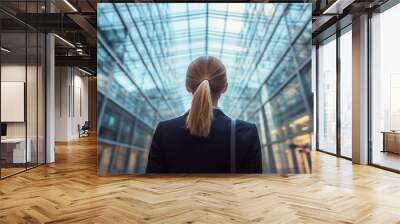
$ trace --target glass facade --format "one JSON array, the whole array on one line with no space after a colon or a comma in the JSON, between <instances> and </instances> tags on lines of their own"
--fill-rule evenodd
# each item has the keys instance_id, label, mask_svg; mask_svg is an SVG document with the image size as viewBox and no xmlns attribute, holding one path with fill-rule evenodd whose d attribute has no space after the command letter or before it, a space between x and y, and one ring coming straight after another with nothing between
<instances>
[{"instance_id":1,"label":"glass facade","mask_svg":"<svg viewBox=\"0 0 400 224\"><path fill-rule=\"evenodd\" d=\"M0 12L0 40L1 54L0 58L1 104L0 108L1 114L2 137L0 147L0 177L3 178L45 163L45 54L45 37L44 33L22 22L23 21L17 18L25 16L29 13L39 13L43 12L44 1L1 1L0 5L2 9ZM13 10L14 13L9 13L8 10ZM14 108L19 109L14 111Z\"/></svg>"},{"instance_id":2,"label":"glass facade","mask_svg":"<svg viewBox=\"0 0 400 224\"><path fill-rule=\"evenodd\" d=\"M317 149L326 152L350 159L352 155L352 78L352 26L348 25L336 34L329 37L318 45L318 53L316 58L317 62L317 77L318 75L317 86L318 96L317 100L318 105L317 109L318 117L316 121L318 126L317 141Z\"/></svg>"},{"instance_id":3,"label":"glass facade","mask_svg":"<svg viewBox=\"0 0 400 224\"><path fill-rule=\"evenodd\" d=\"M220 98L219 106L229 116L256 123L263 148L264 172L290 172L297 169L288 155L288 144L309 144L311 139L312 125L313 97L311 90L311 4L213 3L117 3L100 3L98 8L98 109L99 173L111 173L142 172L146 164L147 152L155 126L160 121L181 115L187 111L191 102L191 97L185 87L185 73L190 62L199 56L212 55L220 58L227 68L229 91Z\"/></svg>"},{"instance_id":4,"label":"glass facade","mask_svg":"<svg viewBox=\"0 0 400 224\"><path fill-rule=\"evenodd\" d=\"M371 19L372 39L371 47L372 57L371 87L370 110L370 118L371 124L370 137L372 142L370 159L372 164L400 171L400 102L398 97L400 94L400 65L398 61L398 52L400 52L400 47L399 43L400 33L393 27L397 27L400 20L400 5L398 4L393 7L379 14L374 14Z\"/></svg>"},{"instance_id":5,"label":"glass facade","mask_svg":"<svg viewBox=\"0 0 400 224\"><path fill-rule=\"evenodd\" d=\"M395 28L400 18L400 5L395 2L390 1L372 10L371 16L355 18L351 20L344 18L337 24L336 30L329 30L323 35L315 35L317 54L316 59L317 69L317 90L318 94L316 111L318 116L316 120L317 124L317 149L349 159L357 163L366 163L396 172L400 171L400 102L397 97L400 93L400 68L397 55L400 50L398 42L400 35ZM353 133L357 135L355 148L353 149ZM353 119L357 125L361 130L353 129ZM358 26L353 36L353 25ZM353 69L354 61L358 67ZM353 113L353 104L357 110ZM359 25L365 22L368 26ZM334 35L329 38L327 33ZM358 158L352 158L354 153ZM326 73L332 73L329 77ZM357 44L355 49L353 43ZM356 51L354 56L352 50Z\"/></svg>"}]
</instances>

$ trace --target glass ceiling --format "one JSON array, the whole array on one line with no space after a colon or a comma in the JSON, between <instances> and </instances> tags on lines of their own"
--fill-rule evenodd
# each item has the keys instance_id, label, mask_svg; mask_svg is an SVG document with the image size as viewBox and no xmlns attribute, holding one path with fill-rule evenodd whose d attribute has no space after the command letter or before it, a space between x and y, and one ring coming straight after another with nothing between
<instances>
[{"instance_id":1,"label":"glass ceiling","mask_svg":"<svg viewBox=\"0 0 400 224\"><path fill-rule=\"evenodd\" d=\"M310 59L311 53L311 4L303 3L152 3L99 3L98 8L98 69L99 91L112 98L125 108L136 113L152 126L158 121L183 114L190 107L191 95L186 91L185 84L186 70L191 61L203 55L211 55L220 58L227 68L229 91L222 97L219 105L228 115L244 119L259 108L262 100L272 96L284 81L304 63Z\"/></svg>"}]
</instances>

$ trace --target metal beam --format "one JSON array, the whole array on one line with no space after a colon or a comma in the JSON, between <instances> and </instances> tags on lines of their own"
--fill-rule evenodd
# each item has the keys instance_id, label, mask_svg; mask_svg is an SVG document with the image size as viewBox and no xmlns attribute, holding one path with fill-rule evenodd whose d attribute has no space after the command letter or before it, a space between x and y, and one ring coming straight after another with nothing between
<instances>
[{"instance_id":1,"label":"metal beam","mask_svg":"<svg viewBox=\"0 0 400 224\"><path fill-rule=\"evenodd\" d=\"M311 104L309 101L304 85L304 82L301 76L300 71L301 70L297 70L297 78L300 85L300 91L304 102L306 107L307 112L311 118L313 118L313 112ZM291 54L296 68L300 67L299 66L299 63L297 57L297 53L293 45L291 47L292 54ZM288 33L289 39L292 39L292 35L291 31L289 27L287 15L286 14L284 18L286 27ZM311 119L310 120L310 125L311 127L313 123L313 119ZM311 45L311 40L310 43Z\"/></svg>"},{"instance_id":2,"label":"metal beam","mask_svg":"<svg viewBox=\"0 0 400 224\"><path fill-rule=\"evenodd\" d=\"M188 33L189 48L190 60L191 61L193 60L192 51L192 33L190 23L190 19L191 15L189 13L189 3L186 3L186 7L187 19L186 17L187 21Z\"/></svg>"},{"instance_id":3,"label":"metal beam","mask_svg":"<svg viewBox=\"0 0 400 224\"><path fill-rule=\"evenodd\" d=\"M291 48L301 36L302 34L309 24L310 23L306 22L303 26L299 31L295 37L288 46L275 65L271 71L267 76L262 85L261 84L258 90L253 97L253 100L256 96L261 90L263 86L270 78L281 64L290 50ZM241 114L243 114L246 109L246 107L252 102L250 101L244 108ZM246 86L245 86L243 90L239 95L240 96L242 95L244 91ZM311 21L311 17L307 20L307 21ZM255 71L254 69L253 72Z\"/></svg>"},{"instance_id":4,"label":"metal beam","mask_svg":"<svg viewBox=\"0 0 400 224\"><path fill-rule=\"evenodd\" d=\"M257 29L254 29L254 30L251 35L250 34L250 32L248 32L248 34L251 38L250 37L250 42L248 42L249 38L246 37L245 41L245 45L248 49L249 48L251 47L253 42L256 35ZM249 54L249 51L245 52L241 52L240 56L238 56L238 62L241 68L243 66ZM268 33L269 29L269 27L265 29L265 32L263 36L263 40L265 39ZM276 13L277 11L277 7L275 7L271 18L275 18ZM244 76L242 76L242 78L240 82L243 82L246 77ZM254 28L257 28L259 20L257 20L256 27ZM279 25L279 21L278 23L274 26L278 26ZM271 33L270 36L271 36L275 33ZM233 90L235 91L238 89L236 88ZM270 20L269 22L271 22ZM256 49L258 49L257 47Z\"/></svg>"},{"instance_id":5,"label":"metal beam","mask_svg":"<svg viewBox=\"0 0 400 224\"><path fill-rule=\"evenodd\" d=\"M58 66L82 66L87 67L96 68L97 64L97 61L96 56L92 57L93 56L55 56L55 65Z\"/></svg>"},{"instance_id":6,"label":"metal beam","mask_svg":"<svg viewBox=\"0 0 400 224\"><path fill-rule=\"evenodd\" d=\"M137 46L136 45L134 40L131 34L129 26L126 23L118 9L115 5L116 4L112 4L114 9L118 16L121 22L124 26L128 34L128 36L131 42L135 49L138 53L138 55L140 58L145 68L149 74L154 83L154 84L158 90L161 94L161 96L165 101L172 111L174 111L174 113L176 113L175 109L170 105L167 99L165 93L164 95L153 76L151 71L150 69L145 62L143 57L142 56L139 52L140 52ZM150 55L146 46L145 49L148 55ZM153 67L155 67L154 63L152 62ZM142 39L141 35L139 35L141 38Z\"/></svg>"},{"instance_id":7,"label":"metal beam","mask_svg":"<svg viewBox=\"0 0 400 224\"><path fill-rule=\"evenodd\" d=\"M139 85L132 79L133 75L120 59L118 56L116 56L114 52L108 44L100 32L98 32L97 36L99 44L103 46L105 50L108 54L115 62L121 70L131 82L137 89L139 93L144 99L160 118L164 118L163 117L158 110L156 106L154 106L150 99L147 96L141 89Z\"/></svg>"},{"instance_id":8,"label":"metal beam","mask_svg":"<svg viewBox=\"0 0 400 224\"><path fill-rule=\"evenodd\" d=\"M87 39L92 39L95 43L96 39L96 35L97 31L95 27L94 27L87 21L85 17L84 17L80 14L67 14L68 17L73 21L80 27L81 27L90 38Z\"/></svg>"},{"instance_id":9,"label":"metal beam","mask_svg":"<svg viewBox=\"0 0 400 224\"><path fill-rule=\"evenodd\" d=\"M239 96L241 96L246 89L248 84L251 79L252 76L255 72L265 53L270 45L270 43L276 31L279 26L281 20L288 9L288 5L286 5L280 16L277 21L270 35L266 41L266 43L263 48L262 47L261 53L258 58L254 64L254 68L249 72L247 76L242 76L245 77L241 80L244 81L243 79L247 78L244 85L243 86L241 91L240 92ZM235 103L232 105L235 105L236 101ZM231 108L230 112L232 110Z\"/></svg>"},{"instance_id":10,"label":"metal beam","mask_svg":"<svg viewBox=\"0 0 400 224\"><path fill-rule=\"evenodd\" d=\"M135 19L132 14L132 13L128 4L125 4L125 8L126 7L131 20L133 23L137 31L137 33L141 41L142 42L151 64L152 65L157 76L161 83L163 83L167 80L161 78L164 77L160 74L164 74L166 73L164 69L163 63L160 62L159 57L155 57L151 54L148 46L147 45L139 27L136 23ZM164 84L159 88L162 88L163 92L162 94L166 104L176 116L177 115L176 108L171 105L170 103L169 94L167 94ZM151 42L151 47L158 46L161 53L165 56L164 52L161 46L159 41L152 39ZM160 38L157 30L153 24L153 27L156 31L156 38ZM161 68L162 72L163 73L160 73L159 68ZM157 66L155 62L153 61L159 62ZM145 26L149 29L146 23ZM169 78L171 77L169 76L164 76ZM152 15L151 18L153 19ZM157 86L156 82L155 85ZM141 53L140 56L142 56ZM149 74L152 75L152 73ZM169 81L172 82L172 80ZM121 21L124 22L126 21Z\"/></svg>"},{"instance_id":11,"label":"metal beam","mask_svg":"<svg viewBox=\"0 0 400 224\"><path fill-rule=\"evenodd\" d=\"M229 6L227 3L226 7L224 19L224 27L222 37L220 50L219 55L220 59L221 58L223 51L225 39L225 37L227 26L227 18L229 10Z\"/></svg>"},{"instance_id":12,"label":"metal beam","mask_svg":"<svg viewBox=\"0 0 400 224\"><path fill-rule=\"evenodd\" d=\"M162 57L157 57L151 56L150 55L151 59L155 58L155 60L158 64L158 67L155 67L155 69L160 68L163 75L167 73L164 68L165 68L166 63L162 63L160 59L167 58L168 56L165 52L166 47L165 49L162 45L162 41L160 41L161 37L160 36L160 31L162 30L165 37L166 33L163 26L164 22L163 22L161 23L160 23L162 28L161 30L156 27L154 23L151 23L152 27L155 32L156 36L156 38L150 38L150 36L147 36L151 43L150 47L152 47L155 51L158 54L156 46L158 47L158 51L161 53ZM156 14L160 17L161 17L159 9L158 8L158 4L157 4L153 7L157 7L157 10L159 13ZM148 30L152 29L148 26L148 22L144 24L147 30ZM169 79L169 82L172 82L172 77L170 76L163 76ZM142 43L146 46L147 46L145 38L140 39L145 42ZM148 4L146 5L148 10L151 11L150 5ZM153 14L151 12L150 18L151 16L151 20L148 21L154 20ZM134 7L137 9L142 9L142 7ZM171 68L169 66L168 68L169 72L171 72ZM128 4L127 6L129 13L130 11ZM164 90L165 92L165 88L163 85ZM140 30L137 31L140 33ZM134 19L133 17L130 18ZM143 10L142 13L144 13Z\"/></svg>"},{"instance_id":13,"label":"metal beam","mask_svg":"<svg viewBox=\"0 0 400 224\"><path fill-rule=\"evenodd\" d=\"M307 60L294 71L274 92L270 95L268 99L263 102L262 103L259 107L259 108L254 111L248 118L250 119L268 103L274 99L290 82L291 81L296 77L298 72L306 66L311 65L311 57ZM253 98L248 102L252 102L254 100L254 96ZM242 110L240 117L244 112L246 110ZM255 95L255 96L257 95L259 91L257 91ZM265 84L264 82L263 86Z\"/></svg>"},{"instance_id":14,"label":"metal beam","mask_svg":"<svg viewBox=\"0 0 400 224\"><path fill-rule=\"evenodd\" d=\"M205 55L208 56L208 39L209 23L209 3L206 3L206 9L205 26L206 31L205 34Z\"/></svg>"},{"instance_id":15,"label":"metal beam","mask_svg":"<svg viewBox=\"0 0 400 224\"><path fill-rule=\"evenodd\" d=\"M256 13L258 15L255 23L250 23L249 18L250 17L247 17L246 22L250 24L255 24L254 25L254 27L253 32L246 32L246 37L240 39L244 40L244 48L249 48L251 47L256 35L258 25L260 21L261 15L261 13ZM247 52L241 52L239 56L238 57L239 64L242 65L246 60L249 53L249 51L245 51ZM269 26L265 30L265 32L263 36L265 39ZM274 19L276 11L276 7L272 15L272 19L273 17ZM265 21L265 25L271 25L268 23L272 21ZM256 9L258 8L254 7L254 11L251 14L255 13Z\"/></svg>"}]
</instances>

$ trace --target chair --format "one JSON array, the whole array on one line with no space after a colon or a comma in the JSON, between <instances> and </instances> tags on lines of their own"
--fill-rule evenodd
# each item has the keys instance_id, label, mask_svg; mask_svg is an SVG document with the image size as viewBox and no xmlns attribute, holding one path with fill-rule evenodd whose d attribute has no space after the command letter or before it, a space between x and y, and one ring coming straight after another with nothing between
<instances>
[{"instance_id":1,"label":"chair","mask_svg":"<svg viewBox=\"0 0 400 224\"><path fill-rule=\"evenodd\" d=\"M79 138L84 137L90 136L89 135L90 125L89 121L85 121L85 122L81 127L78 123L78 128Z\"/></svg>"}]
</instances>

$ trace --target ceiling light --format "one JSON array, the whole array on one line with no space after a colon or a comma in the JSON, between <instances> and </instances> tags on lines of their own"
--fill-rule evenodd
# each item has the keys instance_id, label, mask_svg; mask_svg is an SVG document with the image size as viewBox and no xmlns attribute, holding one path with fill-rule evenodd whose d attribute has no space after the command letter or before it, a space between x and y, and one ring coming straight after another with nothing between
<instances>
[{"instance_id":1,"label":"ceiling light","mask_svg":"<svg viewBox=\"0 0 400 224\"><path fill-rule=\"evenodd\" d=\"M78 12L78 11L68 0L64 0L64 3L68 5L74 12Z\"/></svg>"},{"instance_id":2,"label":"ceiling light","mask_svg":"<svg viewBox=\"0 0 400 224\"><path fill-rule=\"evenodd\" d=\"M54 34L55 36L56 37L62 41L66 44L73 48L75 48L75 45L74 45L70 42L60 36L56 34Z\"/></svg>"},{"instance_id":3,"label":"ceiling light","mask_svg":"<svg viewBox=\"0 0 400 224\"><path fill-rule=\"evenodd\" d=\"M83 53L83 49L79 48L77 48L76 51L78 55L83 55L84 51Z\"/></svg>"},{"instance_id":4,"label":"ceiling light","mask_svg":"<svg viewBox=\"0 0 400 224\"><path fill-rule=\"evenodd\" d=\"M1 46L1 51L3 51L7 53L10 53L12 51L6 48L2 47Z\"/></svg>"},{"instance_id":5,"label":"ceiling light","mask_svg":"<svg viewBox=\"0 0 400 224\"><path fill-rule=\"evenodd\" d=\"M84 73L90 76L92 76L92 73L89 72L78 67L78 71L79 70Z\"/></svg>"},{"instance_id":6,"label":"ceiling light","mask_svg":"<svg viewBox=\"0 0 400 224\"><path fill-rule=\"evenodd\" d=\"M337 0L327 8L322 14L326 15L329 14L342 14L344 9L346 8L354 2L356 0Z\"/></svg>"},{"instance_id":7,"label":"ceiling light","mask_svg":"<svg viewBox=\"0 0 400 224\"><path fill-rule=\"evenodd\" d=\"M337 0L325 10L324 11L322 14L326 14L330 13L331 10L337 7L337 5L340 1L341 0Z\"/></svg>"}]
</instances>

